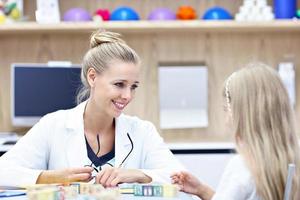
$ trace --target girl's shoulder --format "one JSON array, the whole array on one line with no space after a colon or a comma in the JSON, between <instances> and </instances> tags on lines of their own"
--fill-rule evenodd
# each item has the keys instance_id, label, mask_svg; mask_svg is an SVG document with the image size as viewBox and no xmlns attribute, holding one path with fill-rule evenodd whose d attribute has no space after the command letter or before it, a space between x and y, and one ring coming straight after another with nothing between
<instances>
[{"instance_id":1,"label":"girl's shoulder","mask_svg":"<svg viewBox=\"0 0 300 200\"><path fill-rule=\"evenodd\" d=\"M241 200L239 199L255 200L259 199L257 196L254 182L250 172L248 169L242 156L238 155L234 155L231 159L225 169L213 200L222 199Z\"/></svg>"},{"instance_id":2,"label":"girl's shoulder","mask_svg":"<svg viewBox=\"0 0 300 200\"><path fill-rule=\"evenodd\" d=\"M251 177L250 171L249 170L242 156L238 154L236 155L234 155L229 161L225 169L225 173L231 174L234 178L235 177L243 179L247 178L247 179Z\"/></svg>"}]
</instances>

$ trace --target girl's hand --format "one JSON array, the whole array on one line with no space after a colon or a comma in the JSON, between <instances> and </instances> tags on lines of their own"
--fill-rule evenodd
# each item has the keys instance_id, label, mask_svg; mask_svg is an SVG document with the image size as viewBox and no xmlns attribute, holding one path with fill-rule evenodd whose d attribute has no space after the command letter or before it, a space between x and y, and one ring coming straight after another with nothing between
<instances>
[{"instance_id":1,"label":"girl's hand","mask_svg":"<svg viewBox=\"0 0 300 200\"><path fill-rule=\"evenodd\" d=\"M196 195L202 199L203 200L209 200L213 198L214 192L210 187L206 185L201 183L196 177L191 174L187 172L178 172L180 173L175 173L171 175L172 183L178 185L181 191L191 194Z\"/></svg>"},{"instance_id":2,"label":"girl's hand","mask_svg":"<svg viewBox=\"0 0 300 200\"><path fill-rule=\"evenodd\" d=\"M192 194L197 195L199 191L198 191L201 186L201 182L194 176L191 174L187 172L179 172L171 175L172 183L178 185L181 191Z\"/></svg>"}]
</instances>

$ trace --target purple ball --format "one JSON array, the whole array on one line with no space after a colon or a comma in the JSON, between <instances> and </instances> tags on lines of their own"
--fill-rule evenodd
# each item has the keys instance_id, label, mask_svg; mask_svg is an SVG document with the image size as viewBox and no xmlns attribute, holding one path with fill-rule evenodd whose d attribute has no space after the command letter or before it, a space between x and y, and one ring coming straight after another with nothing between
<instances>
[{"instance_id":1,"label":"purple ball","mask_svg":"<svg viewBox=\"0 0 300 200\"><path fill-rule=\"evenodd\" d=\"M149 14L148 19L149 20L176 20L176 14L171 10L167 8L158 8L154 10Z\"/></svg>"},{"instance_id":2,"label":"purple ball","mask_svg":"<svg viewBox=\"0 0 300 200\"><path fill-rule=\"evenodd\" d=\"M69 10L65 12L63 19L65 21L91 21L92 18L88 11L84 10L86 9L78 8L73 8L69 9Z\"/></svg>"}]
</instances>

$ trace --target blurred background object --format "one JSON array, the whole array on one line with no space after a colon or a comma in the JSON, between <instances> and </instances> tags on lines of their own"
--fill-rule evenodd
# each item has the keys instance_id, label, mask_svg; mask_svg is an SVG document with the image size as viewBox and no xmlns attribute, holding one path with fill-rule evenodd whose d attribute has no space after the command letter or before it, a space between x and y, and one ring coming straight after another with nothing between
<instances>
[{"instance_id":1,"label":"blurred background object","mask_svg":"<svg viewBox=\"0 0 300 200\"><path fill-rule=\"evenodd\" d=\"M23 0L0 0L0 24L9 23L13 23L13 22L21 20L23 11Z\"/></svg>"},{"instance_id":2,"label":"blurred background object","mask_svg":"<svg viewBox=\"0 0 300 200\"><path fill-rule=\"evenodd\" d=\"M225 9L221 7L220 7L217 6L213 7L209 9L204 13L203 18L205 20L228 20L232 19L232 17L230 13Z\"/></svg>"},{"instance_id":3,"label":"blurred background object","mask_svg":"<svg viewBox=\"0 0 300 200\"><path fill-rule=\"evenodd\" d=\"M298 9L296 15L297 18L300 19L300 9Z\"/></svg>"},{"instance_id":4,"label":"blurred background object","mask_svg":"<svg viewBox=\"0 0 300 200\"><path fill-rule=\"evenodd\" d=\"M54 23L59 23L60 21L59 3L58 0L37 0L37 9L35 12L36 17L36 21L39 23L45 24Z\"/></svg>"},{"instance_id":5,"label":"blurred background object","mask_svg":"<svg viewBox=\"0 0 300 200\"><path fill-rule=\"evenodd\" d=\"M287 19L294 18L296 16L297 8L297 0L274 0L274 7L275 15L276 19Z\"/></svg>"},{"instance_id":6,"label":"blurred background object","mask_svg":"<svg viewBox=\"0 0 300 200\"><path fill-rule=\"evenodd\" d=\"M68 10L64 15L63 20L66 21L91 21L92 18L89 12L86 10L82 8L72 8Z\"/></svg>"},{"instance_id":7,"label":"blurred background object","mask_svg":"<svg viewBox=\"0 0 300 200\"><path fill-rule=\"evenodd\" d=\"M177 19L184 20L189 20L196 19L197 17L197 16L196 12L194 8L190 6L180 6L178 9L176 16L177 16Z\"/></svg>"},{"instance_id":8,"label":"blurred background object","mask_svg":"<svg viewBox=\"0 0 300 200\"><path fill-rule=\"evenodd\" d=\"M272 7L267 5L267 0L244 0L243 5L239 8L239 12L235 15L235 20L240 21L269 21L274 19L274 15L272 11Z\"/></svg>"},{"instance_id":9,"label":"blurred background object","mask_svg":"<svg viewBox=\"0 0 300 200\"><path fill-rule=\"evenodd\" d=\"M139 20L140 18L137 12L132 8L124 6L120 7L119 7L114 10L111 15L111 20L116 21L124 21Z\"/></svg>"},{"instance_id":10,"label":"blurred background object","mask_svg":"<svg viewBox=\"0 0 300 200\"><path fill-rule=\"evenodd\" d=\"M176 20L176 16L174 12L170 9L166 8L157 8L152 11L151 12L148 17L148 20Z\"/></svg>"},{"instance_id":11,"label":"blurred background object","mask_svg":"<svg viewBox=\"0 0 300 200\"><path fill-rule=\"evenodd\" d=\"M93 19L98 16L99 17L101 17L101 20L106 21L110 20L110 11L107 9L99 9L101 8L98 9L95 11Z\"/></svg>"}]
</instances>

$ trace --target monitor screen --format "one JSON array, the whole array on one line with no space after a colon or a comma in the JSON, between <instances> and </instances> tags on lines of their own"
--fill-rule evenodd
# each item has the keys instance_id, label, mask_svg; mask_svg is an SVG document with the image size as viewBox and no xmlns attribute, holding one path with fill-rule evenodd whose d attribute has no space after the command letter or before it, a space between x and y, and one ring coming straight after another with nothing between
<instances>
[{"instance_id":1,"label":"monitor screen","mask_svg":"<svg viewBox=\"0 0 300 200\"><path fill-rule=\"evenodd\" d=\"M12 124L15 126L32 126L43 116L48 113L63 109L68 109L76 106L76 95L81 84L80 76L81 70L80 65L73 65L69 67L48 67L47 64L12 64L12 76L11 78L12 82L11 86L12 98Z\"/></svg>"}]
</instances>

